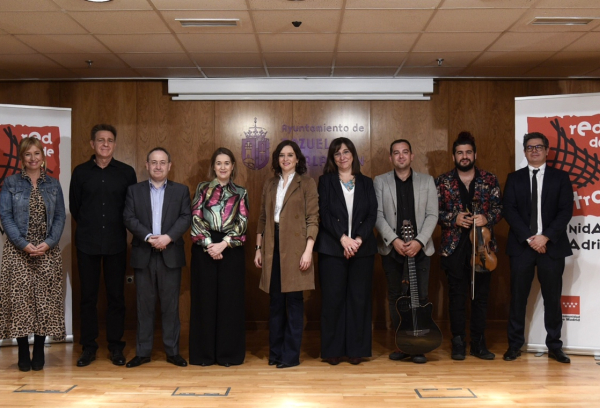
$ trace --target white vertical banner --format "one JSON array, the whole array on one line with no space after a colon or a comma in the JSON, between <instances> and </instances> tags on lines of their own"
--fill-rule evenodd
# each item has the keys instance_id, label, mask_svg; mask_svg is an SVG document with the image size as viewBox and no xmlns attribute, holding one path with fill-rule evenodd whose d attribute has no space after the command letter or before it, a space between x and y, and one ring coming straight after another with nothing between
<instances>
[{"instance_id":1,"label":"white vertical banner","mask_svg":"<svg viewBox=\"0 0 600 408\"><path fill-rule=\"evenodd\" d=\"M574 210L567 231L574 255L566 258L561 302L563 315L562 339L565 351L574 354L600 355L600 320L597 315L600 308L600 297L597 292L600 286L600 199L600 93L515 98L515 169L527 166L522 144L524 133L540 132L548 137L550 147L547 161L548 165L569 172L573 188ZM532 287L528 302L526 329L527 351L546 351L545 341L546 333L543 320L543 301L537 278Z\"/></svg>"},{"instance_id":2,"label":"white vertical banner","mask_svg":"<svg viewBox=\"0 0 600 408\"><path fill-rule=\"evenodd\" d=\"M18 146L23 137L37 137L42 143L47 163L47 171L49 175L59 180L65 197L66 219L64 230L59 244L62 252L63 264L63 283L65 307L66 341L73 342L72 315L72 256L71 219L68 204L69 188L71 176L71 109L46 107L11 105L0 105L0 189L3 184L5 178L19 171L21 164L18 155ZM0 229L0 260L6 236L3 229ZM13 340L0 340L0 346L13 344Z\"/></svg>"}]
</instances>

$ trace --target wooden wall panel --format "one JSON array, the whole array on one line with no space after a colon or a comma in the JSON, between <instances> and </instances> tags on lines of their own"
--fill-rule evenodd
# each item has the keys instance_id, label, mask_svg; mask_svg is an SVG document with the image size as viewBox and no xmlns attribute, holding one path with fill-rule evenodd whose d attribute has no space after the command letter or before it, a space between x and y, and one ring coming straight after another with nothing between
<instances>
[{"instance_id":1,"label":"wooden wall panel","mask_svg":"<svg viewBox=\"0 0 600 408\"><path fill-rule=\"evenodd\" d=\"M391 170L389 159L389 144L394 139L405 138L411 141L415 155L414 169L436 176L452 168L451 145L458 132L466 129L474 133L478 146L477 165L496 174L503 186L514 162L514 97L573 93L600 92L600 81L589 80L535 81L480 81L438 80L430 101L344 101L206 102L172 101L166 91L166 83L161 81L69 82L0 82L0 103L69 107L73 109L72 166L88 160L93 151L89 146L89 132L94 123L105 122L115 125L118 131L116 158L135 166L139 180L147 178L144 164L147 151L159 143L167 148L173 156L172 179L188 185L192 195L198 182L206 179L212 150L220 145L230 148L236 156L238 169L237 182L249 190L250 218L246 259L246 314L249 325L264 324L268 317L268 296L257 289L260 271L253 266L256 224L264 180L271 176L270 163L260 170L251 170L242 164L241 141L249 127L256 125L266 129L271 152L283 138L324 138L309 131L284 132L283 125L299 126L338 122L345 125L351 122L364 123L366 128L363 133L334 134L352 137L360 154L365 156L364 173L372 177ZM495 229L500 244L499 265L494 273L489 311L489 319L507 320L509 289L509 266L504 251L508 227L503 220ZM429 295L435 306L435 317L439 320L447 319L447 290L445 278L439 268L439 256L432 257ZM374 283L374 322L382 327L387 321L386 285L380 261L377 256ZM185 267L180 298L182 323L189 321L189 269ZM127 328L135 328L135 290L133 285L127 285ZM319 317L320 297L316 290L307 302L307 320L314 324ZM75 254L73 264L74 326L78 327L78 281ZM311 176L318 178L322 170L320 166L309 166ZM439 226L434 235L434 241L439 248ZM105 306L102 300L99 306L102 321ZM189 239L185 246L189 256ZM323 156L326 149L317 149Z\"/></svg>"}]
</instances>

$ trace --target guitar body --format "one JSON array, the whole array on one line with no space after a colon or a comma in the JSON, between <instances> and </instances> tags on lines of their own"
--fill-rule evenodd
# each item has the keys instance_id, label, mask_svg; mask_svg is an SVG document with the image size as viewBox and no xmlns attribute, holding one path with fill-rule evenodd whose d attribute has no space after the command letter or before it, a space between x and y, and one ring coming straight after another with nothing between
<instances>
[{"instance_id":1,"label":"guitar body","mask_svg":"<svg viewBox=\"0 0 600 408\"><path fill-rule=\"evenodd\" d=\"M413 309L410 304L410 297L399 297L396 306L401 319L400 325L396 331L395 339L396 345L400 351L411 355L418 354L424 354L433 351L441 345L443 337L441 331L432 318L432 303L417 307Z\"/></svg>"},{"instance_id":2,"label":"guitar body","mask_svg":"<svg viewBox=\"0 0 600 408\"><path fill-rule=\"evenodd\" d=\"M403 352L411 355L428 353L434 350L440 346L442 341L442 334L439 328L434 322L432 318L432 303L421 306L419 300L416 270L415 258L406 256L406 261L408 266L408 270L410 290L410 296L402 296L396 302L396 307L401 319L401 323L397 329L395 338L398 349ZM401 233L402 239L407 243L414 239L414 230L409 220L404 220Z\"/></svg>"}]
</instances>

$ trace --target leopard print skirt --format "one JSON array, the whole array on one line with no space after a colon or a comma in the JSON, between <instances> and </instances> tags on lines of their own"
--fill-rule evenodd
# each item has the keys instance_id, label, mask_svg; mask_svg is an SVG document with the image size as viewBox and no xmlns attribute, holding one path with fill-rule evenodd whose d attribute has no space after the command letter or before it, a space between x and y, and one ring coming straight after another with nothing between
<instances>
[{"instance_id":1,"label":"leopard print skirt","mask_svg":"<svg viewBox=\"0 0 600 408\"><path fill-rule=\"evenodd\" d=\"M32 257L24 251L17 249L8 239L4 245L0 275L0 339L7 339L27 336L31 334L53 336L55 340L65 340L65 324L62 257L58 245L48 250L43 256ZM29 208L30 216L27 237L28 242L38 245L43 242L46 235L46 213L43 199L37 188L32 190Z\"/></svg>"}]
</instances>

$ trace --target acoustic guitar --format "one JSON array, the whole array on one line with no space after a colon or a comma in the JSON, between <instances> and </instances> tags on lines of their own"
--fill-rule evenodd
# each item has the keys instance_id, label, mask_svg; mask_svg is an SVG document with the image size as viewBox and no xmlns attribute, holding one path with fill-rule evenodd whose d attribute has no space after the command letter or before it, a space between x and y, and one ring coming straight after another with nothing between
<instances>
[{"instance_id":1,"label":"acoustic guitar","mask_svg":"<svg viewBox=\"0 0 600 408\"><path fill-rule=\"evenodd\" d=\"M396 303L396 307L401 319L401 323L397 329L395 339L396 345L400 351L411 355L428 353L434 350L440 346L442 342L442 334L439 328L432 319L432 303L421 306L419 300L415 261L413 257L407 257L409 274L410 296L403 296L399 298ZM402 239L407 243L414 239L414 228L409 220L404 219L401 234Z\"/></svg>"}]
</instances>

